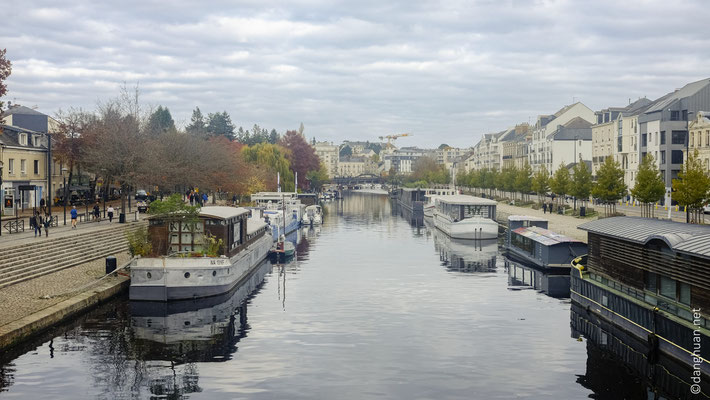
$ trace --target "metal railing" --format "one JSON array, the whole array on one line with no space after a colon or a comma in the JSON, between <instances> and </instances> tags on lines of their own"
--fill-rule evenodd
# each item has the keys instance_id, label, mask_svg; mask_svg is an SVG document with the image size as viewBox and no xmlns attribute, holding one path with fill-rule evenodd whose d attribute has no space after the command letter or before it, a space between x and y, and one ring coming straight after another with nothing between
<instances>
[{"instance_id":1,"label":"metal railing","mask_svg":"<svg viewBox=\"0 0 710 400\"><path fill-rule=\"evenodd\" d=\"M24 232L25 230L25 226L24 219L18 217L8 220L4 220L3 227L9 234Z\"/></svg>"}]
</instances>

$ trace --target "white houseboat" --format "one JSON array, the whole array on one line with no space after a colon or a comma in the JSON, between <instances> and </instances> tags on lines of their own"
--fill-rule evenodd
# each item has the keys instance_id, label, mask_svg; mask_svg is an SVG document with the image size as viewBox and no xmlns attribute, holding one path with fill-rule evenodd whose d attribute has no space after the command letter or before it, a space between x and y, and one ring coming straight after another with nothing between
<instances>
[{"instance_id":1,"label":"white houseboat","mask_svg":"<svg viewBox=\"0 0 710 400\"><path fill-rule=\"evenodd\" d=\"M149 257L137 258L131 265L131 280L129 298L133 300L166 301L198 298L221 294L229 291L237 285L266 257L273 242L268 226L258 218L248 218L249 210L242 208L211 206L201 208L196 218L190 218L171 215L150 217L148 228L152 246L152 252ZM215 254L209 254L212 240L222 242Z\"/></svg>"},{"instance_id":2,"label":"white houseboat","mask_svg":"<svg viewBox=\"0 0 710 400\"><path fill-rule=\"evenodd\" d=\"M434 224L437 228L453 238L458 239L495 239L498 235L498 225L495 220L497 203L492 200L466 195L452 195L448 196L440 196L435 199L435 209L433 215Z\"/></svg>"},{"instance_id":3,"label":"white houseboat","mask_svg":"<svg viewBox=\"0 0 710 400\"><path fill-rule=\"evenodd\" d=\"M301 221L303 225L318 225L322 224L323 219L323 215L321 206L316 204L317 205L311 205L306 207L305 212Z\"/></svg>"}]
</instances>

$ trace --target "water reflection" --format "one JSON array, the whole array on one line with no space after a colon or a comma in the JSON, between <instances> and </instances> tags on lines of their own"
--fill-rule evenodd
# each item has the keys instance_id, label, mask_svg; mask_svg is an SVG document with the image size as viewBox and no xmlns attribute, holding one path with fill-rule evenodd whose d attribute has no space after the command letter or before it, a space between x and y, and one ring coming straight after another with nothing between
<instances>
[{"instance_id":1,"label":"water reflection","mask_svg":"<svg viewBox=\"0 0 710 400\"><path fill-rule=\"evenodd\" d=\"M496 269L496 262L498 254L498 243L496 239L488 240L465 240L452 238L435 228L428 218L426 220L426 228L430 233L434 240L435 249L439 254L439 258L442 263L449 271L470 273L479 272L494 272Z\"/></svg>"},{"instance_id":2,"label":"water reflection","mask_svg":"<svg viewBox=\"0 0 710 400\"><path fill-rule=\"evenodd\" d=\"M508 284L509 288L517 290L522 289L532 289L543 293L551 297L558 298L570 298L570 281L569 272L543 271L515 262L505 258L505 267L508 273Z\"/></svg>"},{"instance_id":3,"label":"water reflection","mask_svg":"<svg viewBox=\"0 0 710 400\"><path fill-rule=\"evenodd\" d=\"M655 363L649 361L650 348L647 341L640 341L633 336L593 314L572 302L571 307L571 334L573 338L585 337L587 341L587 351L586 374L578 376L577 382L596 393L601 398L614 398L631 400L662 399L709 399L710 383L701 382L702 393L693 396L690 390L692 371L692 365L682 364L662 354L659 355Z\"/></svg>"}]
</instances>

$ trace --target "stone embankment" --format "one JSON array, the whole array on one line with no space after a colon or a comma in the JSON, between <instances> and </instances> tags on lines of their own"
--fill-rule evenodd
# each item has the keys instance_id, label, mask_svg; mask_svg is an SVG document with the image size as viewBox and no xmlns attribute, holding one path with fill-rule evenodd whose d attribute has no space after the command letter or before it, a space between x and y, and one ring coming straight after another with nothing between
<instances>
[{"instance_id":1,"label":"stone embankment","mask_svg":"<svg viewBox=\"0 0 710 400\"><path fill-rule=\"evenodd\" d=\"M124 272L97 282L105 273L105 256L116 256L119 268L130 260L126 233L145 226L145 220L136 223L99 225L73 231L56 229L50 233L54 238L30 238L18 240L3 237L6 242L0 242L0 349L7 348L74 317L128 288L129 278Z\"/></svg>"}]
</instances>

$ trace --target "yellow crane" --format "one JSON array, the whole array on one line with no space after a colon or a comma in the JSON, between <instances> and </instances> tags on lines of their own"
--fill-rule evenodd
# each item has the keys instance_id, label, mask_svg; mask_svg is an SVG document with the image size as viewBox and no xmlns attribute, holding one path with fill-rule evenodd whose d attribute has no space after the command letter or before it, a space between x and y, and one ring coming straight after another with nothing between
<instances>
[{"instance_id":1,"label":"yellow crane","mask_svg":"<svg viewBox=\"0 0 710 400\"><path fill-rule=\"evenodd\" d=\"M409 133L403 133L399 134L396 134L383 136L379 136L379 139L382 140L387 139L387 148L389 148L393 147L392 141L398 139L396 138L402 137L413 136Z\"/></svg>"}]
</instances>

